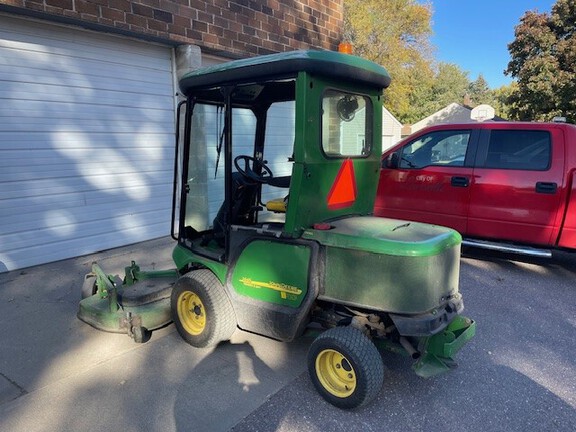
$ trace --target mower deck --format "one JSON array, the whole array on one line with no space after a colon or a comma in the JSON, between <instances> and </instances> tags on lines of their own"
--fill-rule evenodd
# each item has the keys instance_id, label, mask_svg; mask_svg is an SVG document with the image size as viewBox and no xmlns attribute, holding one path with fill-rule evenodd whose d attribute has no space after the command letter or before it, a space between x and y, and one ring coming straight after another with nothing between
<instances>
[{"instance_id":1,"label":"mower deck","mask_svg":"<svg viewBox=\"0 0 576 432\"><path fill-rule=\"evenodd\" d=\"M170 307L170 297L173 285L177 278L178 274L175 270L156 272L142 272L133 262L131 266L126 268L126 276L121 284L119 278L106 275L97 265L93 263L92 272L86 276L86 281L93 284L93 294L81 300L77 316L81 320L99 330L116 333L126 333L137 342L144 342L150 338L150 331L165 326L171 322Z\"/></svg>"}]
</instances>

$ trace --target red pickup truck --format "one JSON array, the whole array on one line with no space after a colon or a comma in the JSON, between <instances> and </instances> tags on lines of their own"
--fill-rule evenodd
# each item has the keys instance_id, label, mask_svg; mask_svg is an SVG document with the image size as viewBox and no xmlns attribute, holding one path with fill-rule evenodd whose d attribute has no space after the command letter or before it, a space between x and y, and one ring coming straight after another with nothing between
<instances>
[{"instance_id":1,"label":"red pickup truck","mask_svg":"<svg viewBox=\"0 0 576 432\"><path fill-rule=\"evenodd\" d=\"M379 216L438 224L456 229L463 235L465 244L535 255L550 256L549 248L576 249L576 126L562 123L484 122L480 123L438 125L421 130L405 139L384 153L374 213Z\"/></svg>"}]
</instances>

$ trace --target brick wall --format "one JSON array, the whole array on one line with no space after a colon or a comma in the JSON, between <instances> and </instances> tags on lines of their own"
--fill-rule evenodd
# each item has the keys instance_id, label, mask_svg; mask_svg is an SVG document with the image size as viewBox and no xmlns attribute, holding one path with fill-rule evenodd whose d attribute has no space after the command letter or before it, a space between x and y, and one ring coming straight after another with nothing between
<instances>
[{"instance_id":1,"label":"brick wall","mask_svg":"<svg viewBox=\"0 0 576 432\"><path fill-rule=\"evenodd\" d=\"M311 48L335 50L340 40L343 18L343 0L138 0L134 1L124 0L0 0L0 6L5 5L12 11L40 14L66 21L87 24L123 33L163 40L173 43L196 44L209 52L226 53L233 56L242 56Z\"/></svg>"}]
</instances>

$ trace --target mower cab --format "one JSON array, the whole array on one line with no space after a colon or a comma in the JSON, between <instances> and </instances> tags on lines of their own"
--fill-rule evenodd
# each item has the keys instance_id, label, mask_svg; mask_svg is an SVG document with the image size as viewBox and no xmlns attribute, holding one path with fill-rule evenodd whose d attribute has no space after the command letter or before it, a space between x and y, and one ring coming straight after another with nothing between
<instances>
[{"instance_id":1,"label":"mower cab","mask_svg":"<svg viewBox=\"0 0 576 432\"><path fill-rule=\"evenodd\" d=\"M335 52L297 51L239 60L192 71L180 79L180 90L186 99L179 105L172 224L172 235L177 242L173 252L178 278L170 290L170 316L183 339L195 347L213 346L230 338L236 328L287 342L312 329L324 329L311 345L307 364L313 384L325 399L340 408L354 408L373 400L382 385L384 370L376 345L411 356L416 374L427 377L454 368L453 356L474 334L475 322L460 315L463 305L458 286L461 235L451 229L413 222L372 217L380 167L382 128L382 93L391 80L383 67L355 56ZM111 305L110 294L127 284L114 284L95 269L97 283L81 305L80 318L99 328L85 317L91 316L93 306L106 298ZM138 328L138 309L131 313L133 328ZM166 309L164 293L156 308Z\"/></svg>"},{"instance_id":2,"label":"mower cab","mask_svg":"<svg viewBox=\"0 0 576 432\"><path fill-rule=\"evenodd\" d=\"M464 307L458 290L460 234L444 227L372 217L380 166L382 127L382 92L391 82L384 68L355 56L331 52L299 51L230 62L191 72L180 79L180 88L186 99L178 115L183 126L183 139L178 150L182 163L175 201L180 209L173 222L173 237L179 242L172 255L182 278L176 283L172 296L173 321L182 337L193 346L210 346L228 338L236 327L283 341L293 340L314 322L327 329L310 348L309 365L311 377L320 393L332 403L348 409L369 401L381 387L382 363L372 341L380 341L387 347L396 347L416 360L414 368L421 376L430 376L454 367L453 354L474 335L475 323L459 315ZM375 382L363 382L362 368L374 370ZM372 353L367 364L358 359L357 347Z\"/></svg>"}]
</instances>

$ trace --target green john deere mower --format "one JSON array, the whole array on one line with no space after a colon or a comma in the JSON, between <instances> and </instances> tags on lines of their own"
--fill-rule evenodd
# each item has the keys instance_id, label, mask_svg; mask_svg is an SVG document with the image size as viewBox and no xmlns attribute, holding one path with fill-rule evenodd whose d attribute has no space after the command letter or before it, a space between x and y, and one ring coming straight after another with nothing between
<instances>
[{"instance_id":1,"label":"green john deere mower","mask_svg":"<svg viewBox=\"0 0 576 432\"><path fill-rule=\"evenodd\" d=\"M99 329L125 332L140 342L148 338L150 330L173 321L180 336L194 347L208 347L229 339L237 328L282 341L290 341L311 329L320 332L308 351L308 369L315 387L326 400L340 408L354 408L370 402L382 386L384 370L378 346L412 357L414 372L427 378L455 367L454 354L474 335L475 323L459 314L464 309L458 286L461 236L456 232L440 226L372 217L380 166L382 129L382 93L391 81L385 69L362 58L335 52L297 51L234 61L189 72L180 81L180 89L186 100L179 105L172 233L177 243L172 254L176 268L165 272L143 272L133 262L123 280L116 281L95 265L86 280L78 317Z\"/></svg>"}]
</instances>

